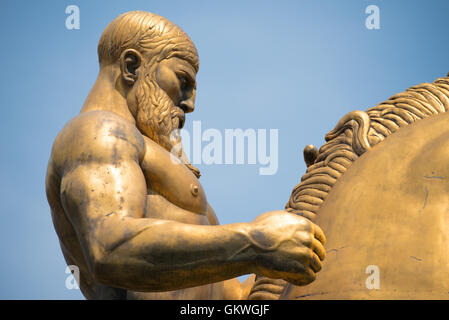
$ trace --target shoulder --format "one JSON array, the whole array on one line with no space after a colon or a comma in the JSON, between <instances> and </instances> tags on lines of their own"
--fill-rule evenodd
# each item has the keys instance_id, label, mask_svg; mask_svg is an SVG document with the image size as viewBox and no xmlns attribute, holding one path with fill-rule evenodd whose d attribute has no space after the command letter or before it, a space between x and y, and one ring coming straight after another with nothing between
<instances>
[{"instance_id":1,"label":"shoulder","mask_svg":"<svg viewBox=\"0 0 449 320\"><path fill-rule=\"evenodd\" d=\"M57 164L62 165L69 165L74 162L93 161L116 161L126 158L132 158L139 162L143 157L145 149L145 142L143 137L134 124L123 118L111 112L105 111L92 111L90 112L82 113L67 123L56 138L53 146L51 159Z\"/></svg>"}]
</instances>

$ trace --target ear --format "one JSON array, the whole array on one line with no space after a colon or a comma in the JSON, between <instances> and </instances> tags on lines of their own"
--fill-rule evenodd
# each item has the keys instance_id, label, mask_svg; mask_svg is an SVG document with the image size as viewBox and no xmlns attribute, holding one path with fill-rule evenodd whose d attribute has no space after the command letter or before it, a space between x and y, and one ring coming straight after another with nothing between
<instances>
[{"instance_id":1,"label":"ear","mask_svg":"<svg viewBox=\"0 0 449 320\"><path fill-rule=\"evenodd\" d=\"M137 70L140 66L142 61L142 57L140 53L136 50L132 49L127 49L121 53L120 62L121 75L123 79L128 85L132 86L136 81L138 77L138 74Z\"/></svg>"}]
</instances>

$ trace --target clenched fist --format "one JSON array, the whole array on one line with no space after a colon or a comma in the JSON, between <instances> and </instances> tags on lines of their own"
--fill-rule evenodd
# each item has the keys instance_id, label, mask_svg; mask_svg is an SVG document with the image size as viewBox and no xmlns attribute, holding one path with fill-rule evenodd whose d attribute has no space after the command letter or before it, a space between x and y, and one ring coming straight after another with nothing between
<instances>
[{"instance_id":1,"label":"clenched fist","mask_svg":"<svg viewBox=\"0 0 449 320\"><path fill-rule=\"evenodd\" d=\"M249 233L250 241L256 249L256 273L261 274L274 279L283 279L295 285L305 285L310 283L315 280L317 271L318 273L322 267L322 261L326 254L323 246L325 242L325 237L322 230L316 225L306 218L283 211L273 211L262 214L251 223L251 229Z\"/></svg>"}]
</instances>

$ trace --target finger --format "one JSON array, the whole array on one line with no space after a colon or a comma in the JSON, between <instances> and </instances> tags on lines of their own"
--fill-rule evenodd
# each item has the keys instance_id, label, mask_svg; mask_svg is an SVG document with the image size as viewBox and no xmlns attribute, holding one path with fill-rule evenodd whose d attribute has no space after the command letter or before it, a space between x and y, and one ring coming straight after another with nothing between
<instances>
[{"instance_id":1,"label":"finger","mask_svg":"<svg viewBox=\"0 0 449 320\"><path fill-rule=\"evenodd\" d=\"M322 230L319 226L315 224L314 227L314 232L315 238L319 240L323 245L326 243L326 238L323 231Z\"/></svg>"},{"instance_id":2,"label":"finger","mask_svg":"<svg viewBox=\"0 0 449 320\"><path fill-rule=\"evenodd\" d=\"M311 268L307 268L307 269L302 272L301 272L300 276L292 277L285 278L285 280L294 285L300 286L304 286L311 283L312 282L316 279L316 275L315 274Z\"/></svg>"},{"instance_id":3,"label":"finger","mask_svg":"<svg viewBox=\"0 0 449 320\"><path fill-rule=\"evenodd\" d=\"M305 218L311 221L315 218L316 215L309 211L308 211L300 210L302 211L291 212L298 216L304 217Z\"/></svg>"},{"instance_id":4,"label":"finger","mask_svg":"<svg viewBox=\"0 0 449 320\"><path fill-rule=\"evenodd\" d=\"M326 255L326 253L325 249L322 244L322 243L315 239L313 239L310 247L313 251L319 258L321 261L325 259Z\"/></svg>"},{"instance_id":5,"label":"finger","mask_svg":"<svg viewBox=\"0 0 449 320\"><path fill-rule=\"evenodd\" d=\"M322 264L319 257L313 252L311 252L312 258L311 256L310 265L311 268L315 273L320 271L322 268Z\"/></svg>"}]
</instances>

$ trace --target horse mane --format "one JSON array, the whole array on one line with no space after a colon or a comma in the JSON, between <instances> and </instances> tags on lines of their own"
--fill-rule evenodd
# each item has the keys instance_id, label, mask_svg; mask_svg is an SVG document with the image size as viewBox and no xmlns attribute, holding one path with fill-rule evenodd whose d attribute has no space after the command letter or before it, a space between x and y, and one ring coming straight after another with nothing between
<instances>
[{"instance_id":1,"label":"horse mane","mask_svg":"<svg viewBox=\"0 0 449 320\"><path fill-rule=\"evenodd\" d=\"M338 180L358 157L400 129L422 119L447 112L449 108L449 73L448 76L440 78L431 83L424 83L411 87L405 91L394 95L388 100L365 111L354 111L347 114L337 123L336 127L325 136L326 143L320 149L316 157L308 167L306 173L302 176L301 181L293 190L290 198L286 206L286 210L306 217L310 219L314 218L332 188Z\"/></svg>"}]
</instances>

